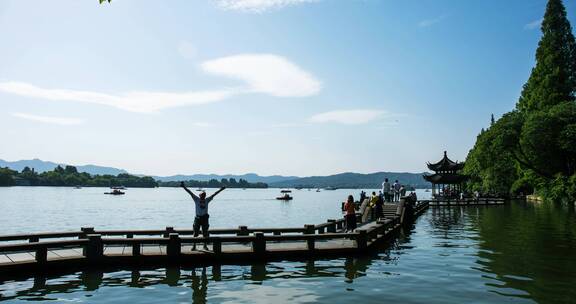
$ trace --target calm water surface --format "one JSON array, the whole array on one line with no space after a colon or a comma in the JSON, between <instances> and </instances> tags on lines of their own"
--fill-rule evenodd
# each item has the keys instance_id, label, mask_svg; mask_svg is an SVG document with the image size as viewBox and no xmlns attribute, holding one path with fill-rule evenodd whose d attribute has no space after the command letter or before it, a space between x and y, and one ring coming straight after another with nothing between
<instances>
[{"instance_id":1,"label":"calm water surface","mask_svg":"<svg viewBox=\"0 0 576 304\"><path fill-rule=\"evenodd\" d=\"M50 277L40 277L0 282L0 300L15 302L50 300L57 302L120 303L132 302L143 303L304 303L315 302L349 303L356 300L365 303L395 302L400 303L576 303L576 218L574 210L546 205L535 205L516 202L506 206L429 209L410 229L406 229L396 242L365 257L295 262L282 262L237 266L228 265L192 268L122 269L80 272ZM110 197L102 195L104 189L24 188L0 188L0 234L53 230L75 230L82 226L93 226L98 229L125 228L161 228L165 226L189 227L194 213L189 200L179 189L130 189L125 197ZM286 203L273 200L278 190L227 190L210 206L214 228L242 225L266 227L294 226L322 222L326 219L340 217L339 203L351 190L341 190L320 192L294 191L294 201Z\"/></svg>"}]
</instances>

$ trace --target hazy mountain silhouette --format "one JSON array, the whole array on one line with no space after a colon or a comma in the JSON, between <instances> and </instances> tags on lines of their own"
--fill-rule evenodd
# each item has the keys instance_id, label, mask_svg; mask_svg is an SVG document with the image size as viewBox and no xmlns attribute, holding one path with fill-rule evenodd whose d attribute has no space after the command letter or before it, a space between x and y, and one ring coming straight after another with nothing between
<instances>
[{"instance_id":1,"label":"hazy mountain silhouette","mask_svg":"<svg viewBox=\"0 0 576 304\"><path fill-rule=\"evenodd\" d=\"M0 167L7 167L13 170L21 172L25 167L34 168L34 170L40 173L48 171L51 171L59 165L64 166L71 164L60 164L48 161L44 161L39 159L26 160L12 161L14 162L6 161L0 159ZM116 175L124 173L127 173L127 171L111 167L107 167L94 165L79 165L81 166L73 165L77 168L78 172L84 172L88 173L92 175Z\"/></svg>"}]
</instances>

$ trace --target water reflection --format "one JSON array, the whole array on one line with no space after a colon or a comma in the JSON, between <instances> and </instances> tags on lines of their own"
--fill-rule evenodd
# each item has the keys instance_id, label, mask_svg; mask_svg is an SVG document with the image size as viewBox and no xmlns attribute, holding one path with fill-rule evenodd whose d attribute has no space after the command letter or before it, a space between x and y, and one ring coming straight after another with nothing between
<instances>
[{"instance_id":1,"label":"water reflection","mask_svg":"<svg viewBox=\"0 0 576 304\"><path fill-rule=\"evenodd\" d=\"M0 300L18 299L23 300L55 300L59 294L78 293L88 296L99 289L103 289L111 287L125 287L143 289L164 285L171 287L188 287L192 289L192 303L207 303L209 285L224 281L231 281L244 280L251 284L262 285L266 280L285 279L339 277L343 277L347 283L352 283L357 279L366 275L367 270L373 261L373 256L329 260L311 260L300 262L259 263L245 266L217 265L198 267L169 267L161 269L137 269L106 272L101 270L88 270L68 275L40 276L20 281L5 281L0 286Z\"/></svg>"}]
</instances>

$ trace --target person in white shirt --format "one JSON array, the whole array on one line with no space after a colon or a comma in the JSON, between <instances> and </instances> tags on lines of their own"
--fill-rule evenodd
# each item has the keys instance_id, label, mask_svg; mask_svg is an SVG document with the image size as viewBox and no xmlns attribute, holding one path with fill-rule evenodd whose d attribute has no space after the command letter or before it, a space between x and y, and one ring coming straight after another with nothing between
<instances>
[{"instance_id":1,"label":"person in white shirt","mask_svg":"<svg viewBox=\"0 0 576 304\"><path fill-rule=\"evenodd\" d=\"M400 190L401 186L398 181L399 180L395 180L394 185L393 183L394 197L394 201L397 202L399 201L400 197Z\"/></svg>"},{"instance_id":2,"label":"person in white shirt","mask_svg":"<svg viewBox=\"0 0 576 304\"><path fill-rule=\"evenodd\" d=\"M391 190L391 186L389 182L388 178L385 178L385 180L382 184L382 191L384 195L384 198L386 202L390 202L391 199L390 194Z\"/></svg>"},{"instance_id":3,"label":"person in white shirt","mask_svg":"<svg viewBox=\"0 0 576 304\"><path fill-rule=\"evenodd\" d=\"M194 231L194 237L198 236L200 232L200 228L202 228L202 234L205 238L209 237L209 221L208 206L215 196L221 192L226 188L224 187L220 188L220 189L210 196L206 198L206 193L207 192L203 191L197 196L185 186L184 182L181 182L180 185L188 194L190 194L195 204L195 208L196 214L194 221L193 227ZM204 249L208 249L206 242L204 245ZM193 250L197 249L196 248L196 244L194 242Z\"/></svg>"}]
</instances>

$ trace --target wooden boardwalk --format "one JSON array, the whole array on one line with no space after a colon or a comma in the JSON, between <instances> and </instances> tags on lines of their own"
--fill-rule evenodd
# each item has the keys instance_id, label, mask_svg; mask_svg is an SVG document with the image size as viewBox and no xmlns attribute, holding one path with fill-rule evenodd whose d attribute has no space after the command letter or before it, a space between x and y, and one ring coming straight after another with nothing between
<instances>
[{"instance_id":1,"label":"wooden boardwalk","mask_svg":"<svg viewBox=\"0 0 576 304\"><path fill-rule=\"evenodd\" d=\"M175 229L171 227L161 230L117 230L97 231L92 228L83 228L79 231L56 233L48 233L0 236L0 276L87 267L146 265L192 264L212 263L216 264L237 263L266 260L279 260L329 256L343 256L363 253L380 243L394 236L408 218L405 214L407 209L403 203L397 205L393 204L386 204L383 217L376 220L363 223L353 232L344 232L344 220L329 220L325 223L295 228L251 228L241 226L236 229L215 229L210 231L211 236L207 238L193 237L193 231L188 229ZM428 208L428 202L421 202L412 208L414 214L410 219L416 218ZM363 209L357 215L358 219L370 210ZM208 249L202 250L204 243L208 243ZM199 250L191 250L195 243Z\"/></svg>"}]
</instances>

